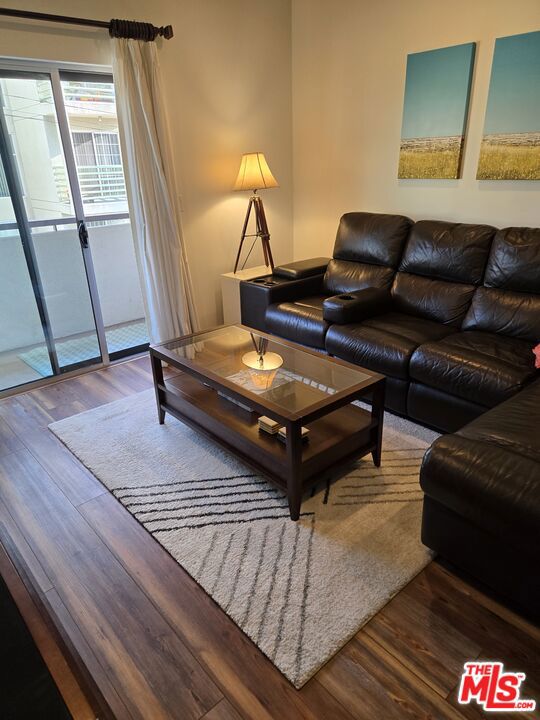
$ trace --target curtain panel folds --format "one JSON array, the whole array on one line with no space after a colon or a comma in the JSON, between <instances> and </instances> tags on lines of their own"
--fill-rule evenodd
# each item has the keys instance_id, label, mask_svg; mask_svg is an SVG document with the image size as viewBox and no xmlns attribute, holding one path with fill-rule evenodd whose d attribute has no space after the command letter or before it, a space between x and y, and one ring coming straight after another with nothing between
<instances>
[{"instance_id":1,"label":"curtain panel folds","mask_svg":"<svg viewBox=\"0 0 540 720\"><path fill-rule=\"evenodd\" d=\"M159 343L194 331L199 328L181 223L174 171L171 156L171 146L164 104L156 43L127 39L113 39L113 65L120 139L122 148L133 234L151 342Z\"/></svg>"}]
</instances>

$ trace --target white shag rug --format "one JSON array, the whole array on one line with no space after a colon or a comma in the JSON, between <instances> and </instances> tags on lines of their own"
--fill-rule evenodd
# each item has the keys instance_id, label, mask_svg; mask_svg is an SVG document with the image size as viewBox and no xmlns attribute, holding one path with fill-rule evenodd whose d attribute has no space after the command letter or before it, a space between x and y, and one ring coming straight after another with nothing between
<instances>
[{"instance_id":1,"label":"white shag rug","mask_svg":"<svg viewBox=\"0 0 540 720\"><path fill-rule=\"evenodd\" d=\"M322 483L304 499L299 522L291 522L284 494L218 445L168 415L162 427L158 423L153 389L49 425L55 434L202 587L295 686L299 688L379 610L431 560L431 554L420 542L421 499L418 477L422 456L437 434L386 412L381 469L375 468L369 456L356 463L347 474L330 484Z\"/></svg>"}]
</instances>

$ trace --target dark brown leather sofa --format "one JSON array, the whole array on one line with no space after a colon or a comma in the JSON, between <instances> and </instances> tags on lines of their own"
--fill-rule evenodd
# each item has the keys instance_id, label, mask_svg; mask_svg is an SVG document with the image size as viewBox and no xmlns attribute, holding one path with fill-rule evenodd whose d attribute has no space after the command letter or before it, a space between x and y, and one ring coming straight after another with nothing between
<instances>
[{"instance_id":1,"label":"dark brown leather sofa","mask_svg":"<svg viewBox=\"0 0 540 720\"><path fill-rule=\"evenodd\" d=\"M245 324L310 346L381 373L387 376L387 408L450 434L439 437L425 455L421 472L421 484L425 494L422 535L425 544L513 601L537 620L540 616L540 373L534 366L533 347L540 342L540 228L509 228L498 230L490 226L429 221L414 222L403 216L348 212L340 221L332 259L277 268L274 275L241 284L242 319Z\"/></svg>"},{"instance_id":2,"label":"dark brown leather sofa","mask_svg":"<svg viewBox=\"0 0 540 720\"><path fill-rule=\"evenodd\" d=\"M497 230L491 226L428 221L413 222L404 216L349 212L341 218L332 259L325 265L318 257L311 270L306 260L295 275L295 262L283 270L277 267L273 276L240 284L243 323L298 342L387 375L387 408L443 431L454 431L522 389L536 377L532 348L540 339L540 229L512 228Z\"/></svg>"}]
</instances>

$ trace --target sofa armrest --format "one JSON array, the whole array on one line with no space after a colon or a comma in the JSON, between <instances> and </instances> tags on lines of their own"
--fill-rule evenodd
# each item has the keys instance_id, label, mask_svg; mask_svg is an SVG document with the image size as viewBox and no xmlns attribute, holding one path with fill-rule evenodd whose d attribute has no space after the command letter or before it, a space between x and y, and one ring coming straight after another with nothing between
<instances>
[{"instance_id":1,"label":"sofa armrest","mask_svg":"<svg viewBox=\"0 0 540 720\"><path fill-rule=\"evenodd\" d=\"M327 298L323 304L323 316L326 321L337 324L346 324L358 322L389 310L392 302L390 291L386 289L374 288L370 287L350 293L345 293Z\"/></svg>"},{"instance_id":2,"label":"sofa armrest","mask_svg":"<svg viewBox=\"0 0 540 720\"><path fill-rule=\"evenodd\" d=\"M246 326L266 332L265 316L267 307L274 303L293 301L303 297L322 294L324 271L319 274L295 280L290 280L273 275L240 282L241 322Z\"/></svg>"},{"instance_id":3,"label":"sofa armrest","mask_svg":"<svg viewBox=\"0 0 540 720\"><path fill-rule=\"evenodd\" d=\"M330 258L318 257L294 262L276 267L274 268L273 275L282 278L293 280L301 279L317 275L324 274L330 261Z\"/></svg>"}]
</instances>

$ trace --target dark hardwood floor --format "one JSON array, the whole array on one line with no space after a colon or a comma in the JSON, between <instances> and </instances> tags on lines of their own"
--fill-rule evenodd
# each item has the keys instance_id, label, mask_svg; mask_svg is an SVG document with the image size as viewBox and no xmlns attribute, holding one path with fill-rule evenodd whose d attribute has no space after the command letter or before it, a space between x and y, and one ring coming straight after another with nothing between
<instances>
[{"instance_id":1,"label":"dark hardwood floor","mask_svg":"<svg viewBox=\"0 0 540 720\"><path fill-rule=\"evenodd\" d=\"M19 589L15 597L33 635L42 637L40 649L75 719L92 717L149 720L203 718L210 720L317 718L323 720L430 718L482 718L477 706L459 707L455 694L464 661L477 658L496 659L528 675L522 695L540 699L540 630L437 562L426 568L358 633L303 689L297 692L221 610L47 429L48 423L152 387L148 360L138 359L0 401L0 537L6 553L0 553L0 570L8 585Z\"/></svg>"}]
</instances>

